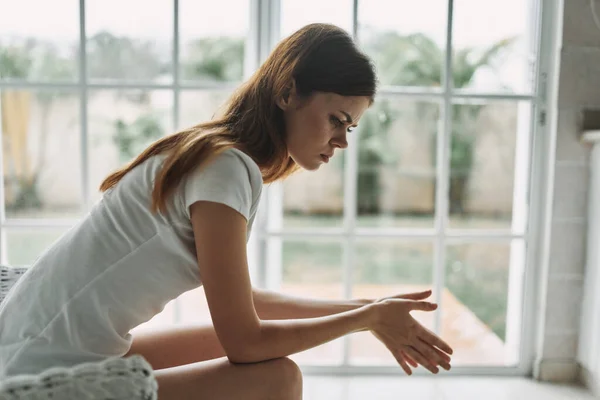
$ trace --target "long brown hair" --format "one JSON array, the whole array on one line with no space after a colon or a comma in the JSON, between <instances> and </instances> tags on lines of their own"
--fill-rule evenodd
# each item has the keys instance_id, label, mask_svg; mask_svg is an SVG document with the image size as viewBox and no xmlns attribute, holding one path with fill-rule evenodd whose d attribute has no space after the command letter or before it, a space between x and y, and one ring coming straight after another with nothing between
<instances>
[{"instance_id":1,"label":"long brown hair","mask_svg":"<svg viewBox=\"0 0 600 400\"><path fill-rule=\"evenodd\" d=\"M298 168L287 152L283 111L276 105L276 100L287 96L294 81L298 96L309 96L315 92L331 92L345 96L368 96L372 102L376 91L376 80L373 65L366 55L359 51L348 33L334 25L324 24L309 24L280 42L261 66L246 82L239 87L229 99L222 115L208 122L202 123L156 141L143 151L140 155L127 165L108 176L101 184L100 190L105 191L117 184L127 173L150 157L166 152L167 156L155 180L152 196L152 211L164 211L167 199L187 174L221 152L234 147L248 154L258 165L262 173L264 183L269 183L286 177Z\"/></svg>"}]
</instances>

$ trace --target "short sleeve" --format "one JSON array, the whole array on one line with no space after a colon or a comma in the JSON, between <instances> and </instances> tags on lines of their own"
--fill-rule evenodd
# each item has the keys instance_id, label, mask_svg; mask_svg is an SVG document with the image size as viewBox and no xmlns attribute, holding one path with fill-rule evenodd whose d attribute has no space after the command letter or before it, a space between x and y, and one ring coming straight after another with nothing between
<instances>
[{"instance_id":1,"label":"short sleeve","mask_svg":"<svg viewBox=\"0 0 600 400\"><path fill-rule=\"evenodd\" d=\"M237 211L249 220L252 207L253 197L252 187L249 168L239 155L229 150L222 153L208 163L197 169L185 178L183 189L183 201L185 208L185 212L189 217L189 207L197 201L209 201L224 204Z\"/></svg>"}]
</instances>

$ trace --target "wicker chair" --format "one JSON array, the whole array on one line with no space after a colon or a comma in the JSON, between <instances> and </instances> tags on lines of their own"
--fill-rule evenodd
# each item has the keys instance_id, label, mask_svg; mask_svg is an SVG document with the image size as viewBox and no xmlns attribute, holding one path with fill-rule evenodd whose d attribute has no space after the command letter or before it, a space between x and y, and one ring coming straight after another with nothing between
<instances>
[{"instance_id":1,"label":"wicker chair","mask_svg":"<svg viewBox=\"0 0 600 400\"><path fill-rule=\"evenodd\" d=\"M89 400L93 399L112 400L156 400L158 386L149 363L142 356L137 355L125 358L114 357L101 362L81 364L70 368L57 367L49 369L37 375L14 376L0 382L0 400ZM13 268L5 266L0 266L0 303L3 301L16 281L25 273L26 268Z\"/></svg>"}]
</instances>

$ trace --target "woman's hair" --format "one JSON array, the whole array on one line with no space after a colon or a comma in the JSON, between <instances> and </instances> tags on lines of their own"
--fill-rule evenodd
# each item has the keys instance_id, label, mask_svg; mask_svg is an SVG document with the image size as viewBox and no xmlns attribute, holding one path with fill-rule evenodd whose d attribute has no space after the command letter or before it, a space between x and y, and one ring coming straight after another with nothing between
<instances>
[{"instance_id":1,"label":"woman's hair","mask_svg":"<svg viewBox=\"0 0 600 400\"><path fill-rule=\"evenodd\" d=\"M100 190L105 191L117 184L127 173L150 157L163 153L167 155L155 180L152 196L152 211L164 211L167 199L186 175L213 157L230 148L236 148L248 154L259 166L265 184L287 177L298 168L289 155L286 144L286 132L283 113L275 101L288 96L293 82L298 96L307 97L317 92L330 92L345 96L365 96L374 99L377 84L373 66L368 57L358 50L348 33L334 25L324 24L311 24L302 28L280 42L256 72L234 92L228 101L221 115L208 122L202 123L158 140L145 149L140 155L127 165L108 176L101 184Z\"/></svg>"}]
</instances>

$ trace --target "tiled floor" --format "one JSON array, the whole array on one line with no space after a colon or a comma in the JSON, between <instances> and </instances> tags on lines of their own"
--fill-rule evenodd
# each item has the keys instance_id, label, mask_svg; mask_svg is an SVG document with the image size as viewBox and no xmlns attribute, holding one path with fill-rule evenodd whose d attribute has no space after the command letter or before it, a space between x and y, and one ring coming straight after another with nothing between
<instances>
[{"instance_id":1,"label":"tiled floor","mask_svg":"<svg viewBox=\"0 0 600 400\"><path fill-rule=\"evenodd\" d=\"M599 400L580 387L559 385L538 382L523 378L451 377L436 378L426 377L401 377L397 378L383 377L325 377L310 375L304 377L304 400Z\"/></svg>"}]
</instances>

